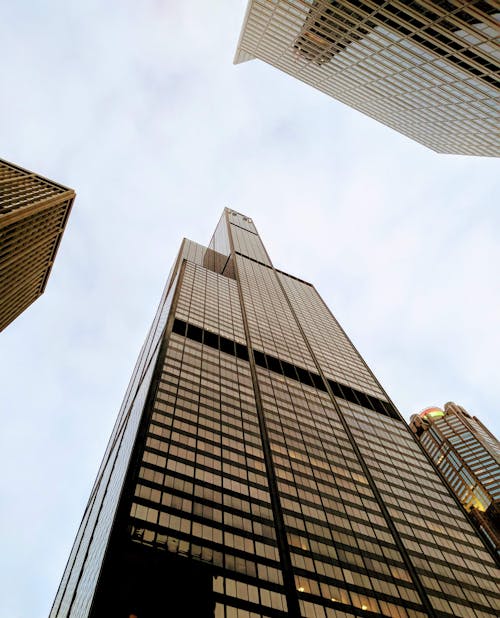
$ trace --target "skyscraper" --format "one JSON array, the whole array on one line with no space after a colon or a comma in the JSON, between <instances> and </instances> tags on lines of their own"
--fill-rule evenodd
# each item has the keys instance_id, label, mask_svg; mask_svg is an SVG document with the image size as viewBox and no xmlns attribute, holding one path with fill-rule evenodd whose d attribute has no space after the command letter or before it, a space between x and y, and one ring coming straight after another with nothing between
<instances>
[{"instance_id":1,"label":"skyscraper","mask_svg":"<svg viewBox=\"0 0 500 618\"><path fill-rule=\"evenodd\" d=\"M0 159L0 332L43 293L46 285L75 196L74 191Z\"/></svg>"},{"instance_id":2,"label":"skyscraper","mask_svg":"<svg viewBox=\"0 0 500 618\"><path fill-rule=\"evenodd\" d=\"M471 416L464 408L448 401L443 410L439 408L428 408L417 415L413 415L410 424L412 430L418 437L422 445L440 470L451 488L473 519L495 552L500 556L500 444L493 434L475 416Z\"/></svg>"},{"instance_id":3,"label":"skyscraper","mask_svg":"<svg viewBox=\"0 0 500 618\"><path fill-rule=\"evenodd\" d=\"M52 608L51 617L213 616L217 618L308 617L489 618L497 615L500 604L494 560L386 394L311 284L274 268L251 219L226 208L208 247L184 240L169 277L155 318L140 354Z\"/></svg>"},{"instance_id":4,"label":"skyscraper","mask_svg":"<svg viewBox=\"0 0 500 618\"><path fill-rule=\"evenodd\" d=\"M500 140L498 102L500 82L500 53L498 43L500 9L497 2L485 0L384 1L380 0L250 0L237 48L235 64L258 58L280 69L428 147L437 152L454 154L500 156Z\"/></svg>"}]
</instances>

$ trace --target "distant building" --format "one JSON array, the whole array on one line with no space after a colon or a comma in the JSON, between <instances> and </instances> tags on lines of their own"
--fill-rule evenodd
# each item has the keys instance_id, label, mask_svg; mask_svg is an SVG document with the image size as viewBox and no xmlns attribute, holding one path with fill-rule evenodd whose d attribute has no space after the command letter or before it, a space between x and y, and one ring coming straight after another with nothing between
<instances>
[{"instance_id":1,"label":"distant building","mask_svg":"<svg viewBox=\"0 0 500 618\"><path fill-rule=\"evenodd\" d=\"M468 511L491 546L500 556L500 443L476 417L472 417L464 408L449 401L442 409L433 407L411 417L410 427L419 439L421 443L443 474L451 488Z\"/></svg>"},{"instance_id":2,"label":"distant building","mask_svg":"<svg viewBox=\"0 0 500 618\"><path fill-rule=\"evenodd\" d=\"M275 268L251 218L225 208L208 247L184 239L168 280L160 305L141 352L88 503L50 614L51 618L368 618L496 618L500 610L498 570L490 553L381 386L311 283Z\"/></svg>"},{"instance_id":3,"label":"distant building","mask_svg":"<svg viewBox=\"0 0 500 618\"><path fill-rule=\"evenodd\" d=\"M250 0L237 49L235 63L258 58L286 72L437 152L453 154L500 156L500 141L498 100L500 85L500 53L497 41L500 11L498 2L479 0L452 2L445 0L404 2L376 0Z\"/></svg>"},{"instance_id":4,"label":"distant building","mask_svg":"<svg viewBox=\"0 0 500 618\"><path fill-rule=\"evenodd\" d=\"M61 238L75 197L74 191L0 159L0 332L44 292Z\"/></svg>"}]
</instances>

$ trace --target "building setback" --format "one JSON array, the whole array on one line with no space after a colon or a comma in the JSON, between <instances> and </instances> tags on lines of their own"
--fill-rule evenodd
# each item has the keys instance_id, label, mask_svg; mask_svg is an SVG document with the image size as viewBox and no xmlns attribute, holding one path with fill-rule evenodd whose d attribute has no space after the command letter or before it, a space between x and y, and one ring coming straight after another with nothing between
<instances>
[{"instance_id":1,"label":"building setback","mask_svg":"<svg viewBox=\"0 0 500 618\"><path fill-rule=\"evenodd\" d=\"M75 197L74 191L0 159L0 332L44 292L61 238Z\"/></svg>"},{"instance_id":2,"label":"building setback","mask_svg":"<svg viewBox=\"0 0 500 618\"><path fill-rule=\"evenodd\" d=\"M185 239L169 276L157 313L138 360L96 480L51 611L51 618L188 616L225 618L296 617L492 618L499 614L500 600L495 561L387 395L311 284L274 268L251 219L226 208L208 248Z\"/></svg>"},{"instance_id":3,"label":"building setback","mask_svg":"<svg viewBox=\"0 0 500 618\"><path fill-rule=\"evenodd\" d=\"M497 1L477 0L392 1L376 0L249 0L248 6L237 49L235 64L258 58L303 81L439 153L491 156L500 156L500 117L498 103L500 84L500 49L498 45L500 8Z\"/></svg>"},{"instance_id":4,"label":"building setback","mask_svg":"<svg viewBox=\"0 0 500 618\"><path fill-rule=\"evenodd\" d=\"M500 558L500 444L493 434L476 417L472 416L462 407L450 402L444 405L444 410L437 408L427 408L422 413L412 416L410 426L429 455L443 474L449 486L469 513L493 550Z\"/></svg>"}]
</instances>

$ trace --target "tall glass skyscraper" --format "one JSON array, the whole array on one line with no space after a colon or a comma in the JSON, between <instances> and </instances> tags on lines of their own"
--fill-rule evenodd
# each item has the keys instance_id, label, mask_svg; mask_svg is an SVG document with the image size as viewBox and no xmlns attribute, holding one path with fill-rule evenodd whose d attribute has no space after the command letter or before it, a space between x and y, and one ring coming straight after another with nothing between
<instances>
[{"instance_id":1,"label":"tall glass skyscraper","mask_svg":"<svg viewBox=\"0 0 500 618\"><path fill-rule=\"evenodd\" d=\"M412 416L410 426L426 451L440 470L450 487L464 507L469 513L493 550L500 556L500 443L478 418L469 414L464 408L452 402L448 402L443 409L432 407Z\"/></svg>"},{"instance_id":2,"label":"tall glass skyscraper","mask_svg":"<svg viewBox=\"0 0 500 618\"><path fill-rule=\"evenodd\" d=\"M168 281L157 313L137 363L52 608L51 617L108 617L213 616L217 618L297 617L492 618L499 614L500 598L494 560L387 395L311 284L274 268L251 219L226 208L208 247L184 240Z\"/></svg>"},{"instance_id":3,"label":"tall glass skyscraper","mask_svg":"<svg viewBox=\"0 0 500 618\"><path fill-rule=\"evenodd\" d=\"M240 63L256 58L264 61L440 153L492 156L500 156L500 143L498 99L500 88L500 49L498 43L500 23L500 4L494 0L249 0L234 63Z\"/></svg>"}]
</instances>

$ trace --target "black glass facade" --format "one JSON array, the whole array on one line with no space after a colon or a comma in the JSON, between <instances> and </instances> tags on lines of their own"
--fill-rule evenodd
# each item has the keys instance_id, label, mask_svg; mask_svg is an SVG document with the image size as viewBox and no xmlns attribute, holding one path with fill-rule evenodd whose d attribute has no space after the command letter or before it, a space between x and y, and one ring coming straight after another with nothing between
<instances>
[{"instance_id":1,"label":"black glass facade","mask_svg":"<svg viewBox=\"0 0 500 618\"><path fill-rule=\"evenodd\" d=\"M218 618L303 617L490 618L498 614L500 604L494 562L389 399L312 285L274 269L251 219L226 209L207 249L186 239L171 273L157 316L140 356L53 607L51 617L212 616Z\"/></svg>"}]
</instances>

